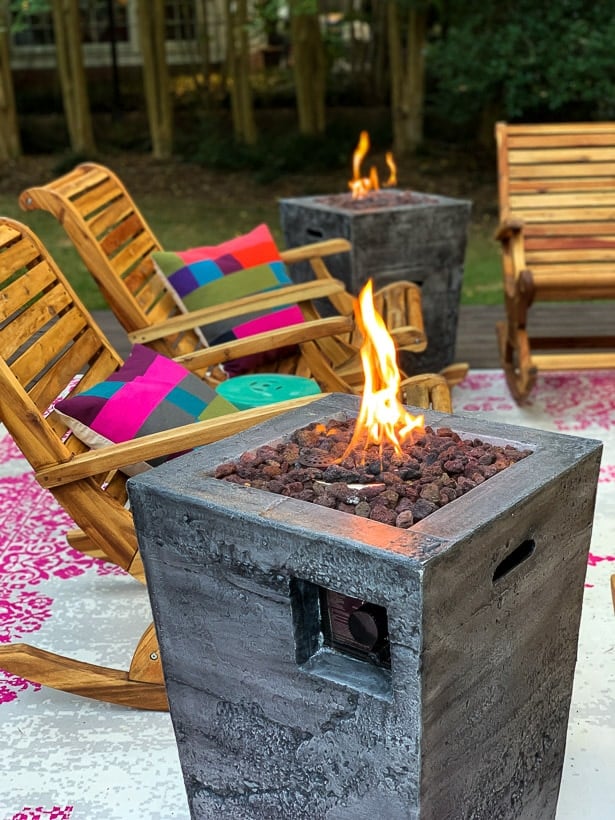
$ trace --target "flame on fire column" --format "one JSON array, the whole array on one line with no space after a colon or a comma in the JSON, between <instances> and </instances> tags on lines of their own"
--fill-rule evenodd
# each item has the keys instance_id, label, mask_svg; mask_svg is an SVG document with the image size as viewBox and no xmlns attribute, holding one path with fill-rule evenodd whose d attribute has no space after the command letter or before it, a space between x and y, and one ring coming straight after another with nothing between
<instances>
[{"instance_id":1,"label":"flame on fire column","mask_svg":"<svg viewBox=\"0 0 615 820\"><path fill-rule=\"evenodd\" d=\"M371 445L383 446L388 443L400 454L401 444L413 435L420 435L424 427L424 419L422 415L415 417L410 414L398 399L401 378L396 359L396 348L383 320L374 307L372 281L368 280L355 303L355 316L364 340L360 350L365 382L361 404L353 435L345 455L359 449L365 450Z\"/></svg>"},{"instance_id":2,"label":"flame on fire column","mask_svg":"<svg viewBox=\"0 0 615 820\"><path fill-rule=\"evenodd\" d=\"M349 181L349 187L352 193L352 199L358 199L363 198L369 194L380 190L380 185L378 173L375 165L370 168L369 176L363 177L361 173L361 165L370 148L370 141L368 131L361 131L359 141L353 155L352 165L353 169L353 179ZM389 169L389 179L384 183L384 187L390 187L397 184L397 169L391 152L387 152L386 157L386 162Z\"/></svg>"}]
</instances>

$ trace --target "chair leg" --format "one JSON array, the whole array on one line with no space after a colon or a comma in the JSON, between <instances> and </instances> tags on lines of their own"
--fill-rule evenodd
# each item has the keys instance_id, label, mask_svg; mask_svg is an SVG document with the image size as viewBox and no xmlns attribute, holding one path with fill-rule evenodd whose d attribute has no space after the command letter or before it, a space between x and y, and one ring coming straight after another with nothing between
<instances>
[{"instance_id":1,"label":"chair leg","mask_svg":"<svg viewBox=\"0 0 615 820\"><path fill-rule=\"evenodd\" d=\"M470 368L469 364L465 362L455 362L457 363L452 363L439 371L439 375L445 379L450 387L452 387L458 384L464 380L468 373Z\"/></svg>"},{"instance_id":2,"label":"chair leg","mask_svg":"<svg viewBox=\"0 0 615 820\"><path fill-rule=\"evenodd\" d=\"M108 560L108 556L96 545L92 541L81 529L71 529L66 534L66 540L72 548L88 556L104 560Z\"/></svg>"},{"instance_id":3,"label":"chair leg","mask_svg":"<svg viewBox=\"0 0 615 820\"><path fill-rule=\"evenodd\" d=\"M404 405L448 413L453 413L452 406L450 387L445 378L439 374L421 374L404 380L400 386L400 399Z\"/></svg>"},{"instance_id":4,"label":"chair leg","mask_svg":"<svg viewBox=\"0 0 615 820\"><path fill-rule=\"evenodd\" d=\"M48 687L101 701L147 710L167 711L168 704L157 643L152 623L140 639L128 672L79 661L25 644L14 644L0 647L0 667L17 676L34 681Z\"/></svg>"},{"instance_id":5,"label":"chair leg","mask_svg":"<svg viewBox=\"0 0 615 820\"><path fill-rule=\"evenodd\" d=\"M96 545L85 532L80 529L76 528L67 532L66 538L71 547L82 553L91 557L114 563L109 555ZM124 569L139 582L145 584L145 573L140 553L137 551L130 562Z\"/></svg>"},{"instance_id":6,"label":"chair leg","mask_svg":"<svg viewBox=\"0 0 615 820\"><path fill-rule=\"evenodd\" d=\"M532 363L527 330L519 328L516 329L514 341L510 339L506 322L498 322L496 326L500 360L511 394L518 404L524 403L534 386L537 374L537 369Z\"/></svg>"}]
</instances>

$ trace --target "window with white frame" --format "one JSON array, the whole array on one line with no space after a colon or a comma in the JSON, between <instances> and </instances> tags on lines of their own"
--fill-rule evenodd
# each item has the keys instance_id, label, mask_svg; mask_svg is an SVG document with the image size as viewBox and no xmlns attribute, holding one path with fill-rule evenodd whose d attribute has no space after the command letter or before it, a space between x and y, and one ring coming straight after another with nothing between
<instances>
[{"instance_id":1,"label":"window with white frame","mask_svg":"<svg viewBox=\"0 0 615 820\"><path fill-rule=\"evenodd\" d=\"M114 42L117 46L117 53L123 63L132 64L140 62L140 53L136 20L136 4L134 0L79 0L85 61L89 65L108 65L110 58L109 43ZM19 20L19 25L12 35L12 63L14 68L29 67L50 68L55 64L53 18L49 3L42 2L34 3L30 0L21 0L13 5L13 22ZM165 0L166 39L171 48L170 55L178 53L174 48L175 44L194 42L197 37L197 10L195 0ZM219 0L207 0L215 8Z\"/></svg>"}]
</instances>

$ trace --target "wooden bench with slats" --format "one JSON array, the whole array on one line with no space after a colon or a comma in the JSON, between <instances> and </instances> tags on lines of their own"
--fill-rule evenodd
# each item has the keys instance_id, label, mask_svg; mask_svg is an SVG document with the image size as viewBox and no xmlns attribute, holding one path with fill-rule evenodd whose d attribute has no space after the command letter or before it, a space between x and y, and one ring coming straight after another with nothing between
<instances>
[{"instance_id":1,"label":"wooden bench with slats","mask_svg":"<svg viewBox=\"0 0 615 820\"><path fill-rule=\"evenodd\" d=\"M615 366L615 309L612 335L597 336L589 326L585 336L571 335L564 326L558 336L531 336L531 304L537 301L578 301L615 299L615 123L583 123L514 125L501 122L496 125L500 222L497 234L502 250L506 320L497 326L501 362L512 394L519 403L528 397L539 371L554 370L611 368Z\"/></svg>"}]
</instances>

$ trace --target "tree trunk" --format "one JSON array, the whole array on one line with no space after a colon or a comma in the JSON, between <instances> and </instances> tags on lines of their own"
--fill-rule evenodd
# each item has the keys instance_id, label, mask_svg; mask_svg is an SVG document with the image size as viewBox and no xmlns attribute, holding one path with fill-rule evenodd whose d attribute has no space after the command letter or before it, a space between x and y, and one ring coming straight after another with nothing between
<instances>
[{"instance_id":1,"label":"tree trunk","mask_svg":"<svg viewBox=\"0 0 615 820\"><path fill-rule=\"evenodd\" d=\"M208 96L210 87L211 63L211 54L209 34L209 22L208 5L207 0L198 0L196 8L198 45L203 79L203 87Z\"/></svg>"},{"instance_id":2,"label":"tree trunk","mask_svg":"<svg viewBox=\"0 0 615 820\"><path fill-rule=\"evenodd\" d=\"M304 0L294 0L291 4L291 40L293 71L295 84L299 127L300 133L308 135L318 135L324 132L326 123L325 104L326 80L326 58L321 33L316 2L309 3L315 9L309 13L305 12L306 4Z\"/></svg>"},{"instance_id":3,"label":"tree trunk","mask_svg":"<svg viewBox=\"0 0 615 820\"><path fill-rule=\"evenodd\" d=\"M417 148L423 137L423 117L425 68L426 12L423 7L410 7L402 18L397 0L388 0L388 30L391 80L391 102L393 141L394 150L398 157L412 152Z\"/></svg>"},{"instance_id":4,"label":"tree trunk","mask_svg":"<svg viewBox=\"0 0 615 820\"><path fill-rule=\"evenodd\" d=\"M387 37L387 5L380 3L372 10L371 25L371 35L369 47L369 58L372 68L370 81L371 96L378 104L382 105L386 103L389 93L389 85L387 73L387 52L388 48Z\"/></svg>"},{"instance_id":5,"label":"tree trunk","mask_svg":"<svg viewBox=\"0 0 615 820\"><path fill-rule=\"evenodd\" d=\"M94 138L82 49L82 39L78 0L53 0L52 5L57 60L64 108L72 151L78 153L94 153L96 149Z\"/></svg>"},{"instance_id":6,"label":"tree trunk","mask_svg":"<svg viewBox=\"0 0 615 820\"><path fill-rule=\"evenodd\" d=\"M143 65L144 88L153 156L158 159L167 159L172 156L173 146L173 113L169 73L166 59L165 36L165 13L164 0L139 0L137 5L139 36Z\"/></svg>"},{"instance_id":7,"label":"tree trunk","mask_svg":"<svg viewBox=\"0 0 615 820\"><path fill-rule=\"evenodd\" d=\"M257 131L254 114L253 97L250 82L250 48L247 25L248 23L247 0L227 0L226 7L227 39L227 71L230 87L231 105L234 133L237 140L249 145L255 144L257 140Z\"/></svg>"},{"instance_id":8,"label":"tree trunk","mask_svg":"<svg viewBox=\"0 0 615 820\"><path fill-rule=\"evenodd\" d=\"M6 160L15 158L21 155L21 147L10 63L9 42L8 11L4 3L0 8L0 160Z\"/></svg>"}]
</instances>

